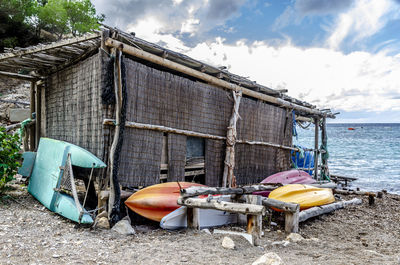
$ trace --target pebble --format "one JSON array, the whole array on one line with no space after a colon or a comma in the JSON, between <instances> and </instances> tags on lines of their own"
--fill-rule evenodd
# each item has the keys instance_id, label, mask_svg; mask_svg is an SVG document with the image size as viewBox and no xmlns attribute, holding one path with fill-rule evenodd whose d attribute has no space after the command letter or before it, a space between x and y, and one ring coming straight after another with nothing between
<instances>
[{"instance_id":1,"label":"pebble","mask_svg":"<svg viewBox=\"0 0 400 265\"><path fill-rule=\"evenodd\" d=\"M287 236L286 240L291 242L296 243L301 241L305 239L299 234L297 233L291 233Z\"/></svg>"},{"instance_id":2,"label":"pebble","mask_svg":"<svg viewBox=\"0 0 400 265\"><path fill-rule=\"evenodd\" d=\"M252 263L252 265L282 265L284 264L282 260L277 254L273 252L268 252L270 253L267 253L258 258L257 260Z\"/></svg>"},{"instance_id":3,"label":"pebble","mask_svg":"<svg viewBox=\"0 0 400 265\"><path fill-rule=\"evenodd\" d=\"M233 240L229 237L225 236L223 239L222 243L222 247L226 249L235 249L235 244Z\"/></svg>"},{"instance_id":4,"label":"pebble","mask_svg":"<svg viewBox=\"0 0 400 265\"><path fill-rule=\"evenodd\" d=\"M111 230L120 234L125 235L132 235L136 234L135 230L134 229L131 225L129 221L125 219L122 220L115 224Z\"/></svg>"}]
</instances>

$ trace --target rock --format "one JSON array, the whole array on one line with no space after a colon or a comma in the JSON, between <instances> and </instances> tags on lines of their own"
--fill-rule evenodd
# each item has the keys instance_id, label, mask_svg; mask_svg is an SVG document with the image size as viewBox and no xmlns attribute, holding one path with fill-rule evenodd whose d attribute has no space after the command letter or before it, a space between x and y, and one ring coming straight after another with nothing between
<instances>
[{"instance_id":1,"label":"rock","mask_svg":"<svg viewBox=\"0 0 400 265\"><path fill-rule=\"evenodd\" d=\"M227 237L224 237L222 243L222 247L226 248L227 249L234 249L235 247L234 241L229 237L225 236Z\"/></svg>"},{"instance_id":2,"label":"rock","mask_svg":"<svg viewBox=\"0 0 400 265\"><path fill-rule=\"evenodd\" d=\"M115 224L111 230L120 234L125 235L132 235L137 233L135 231L128 220L124 219Z\"/></svg>"},{"instance_id":3,"label":"rock","mask_svg":"<svg viewBox=\"0 0 400 265\"><path fill-rule=\"evenodd\" d=\"M286 240L291 242L296 243L301 241L305 239L299 234L297 233L291 233L287 236Z\"/></svg>"},{"instance_id":4,"label":"rock","mask_svg":"<svg viewBox=\"0 0 400 265\"><path fill-rule=\"evenodd\" d=\"M100 217L98 220L97 217L94 225L95 228L107 229L111 229L110 228L109 222L107 217Z\"/></svg>"},{"instance_id":5,"label":"rock","mask_svg":"<svg viewBox=\"0 0 400 265\"><path fill-rule=\"evenodd\" d=\"M277 254L273 252L269 252L260 257L254 262L253 261L252 265L280 265L284 264L282 260Z\"/></svg>"},{"instance_id":6,"label":"rock","mask_svg":"<svg viewBox=\"0 0 400 265\"><path fill-rule=\"evenodd\" d=\"M207 234L211 235L211 233L209 229L202 229L201 231Z\"/></svg>"},{"instance_id":7,"label":"rock","mask_svg":"<svg viewBox=\"0 0 400 265\"><path fill-rule=\"evenodd\" d=\"M270 244L273 245L282 245L283 247L287 247L285 246L289 245L290 242L285 240L281 241L275 241Z\"/></svg>"}]
</instances>

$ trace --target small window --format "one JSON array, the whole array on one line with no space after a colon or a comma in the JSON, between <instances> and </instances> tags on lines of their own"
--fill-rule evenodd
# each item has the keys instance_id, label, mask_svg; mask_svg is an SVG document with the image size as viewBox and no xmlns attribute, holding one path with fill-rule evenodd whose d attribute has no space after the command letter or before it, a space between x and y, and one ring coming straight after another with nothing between
<instances>
[{"instance_id":1,"label":"small window","mask_svg":"<svg viewBox=\"0 0 400 265\"><path fill-rule=\"evenodd\" d=\"M192 137L188 136L187 139L186 153L186 157L187 159L196 158L204 158L205 152L205 142L204 138L194 137Z\"/></svg>"}]
</instances>

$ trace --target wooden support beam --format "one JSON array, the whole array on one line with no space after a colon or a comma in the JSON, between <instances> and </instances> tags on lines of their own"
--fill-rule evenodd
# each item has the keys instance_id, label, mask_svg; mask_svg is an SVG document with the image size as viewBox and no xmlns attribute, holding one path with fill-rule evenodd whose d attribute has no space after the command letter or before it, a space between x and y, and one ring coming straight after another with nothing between
<instances>
[{"instance_id":1,"label":"wooden support beam","mask_svg":"<svg viewBox=\"0 0 400 265\"><path fill-rule=\"evenodd\" d=\"M38 85L38 83L36 83L36 87L35 100L36 104L35 105L36 121L35 130L35 149L39 148L38 147L41 135L41 86Z\"/></svg>"},{"instance_id":2,"label":"wooden support beam","mask_svg":"<svg viewBox=\"0 0 400 265\"><path fill-rule=\"evenodd\" d=\"M299 215L299 222L302 222L310 218L324 214L334 211L338 209L344 208L349 205L357 205L362 204L362 200L358 198L354 198L354 199L347 201L341 201L334 203L317 207L314 207L301 211Z\"/></svg>"},{"instance_id":3,"label":"wooden support beam","mask_svg":"<svg viewBox=\"0 0 400 265\"><path fill-rule=\"evenodd\" d=\"M119 48L125 53L148 61L162 66L170 69L176 71L186 74L204 81L210 84L227 89L232 90L237 92L242 91L243 94L251 97L256 98L269 103L275 104L279 106L303 112L320 116L335 116L324 113L318 110L298 105L279 98L260 93L238 85L231 83L210 75L201 72L191 68L145 51L136 48L111 38L106 39L106 45L110 47Z\"/></svg>"},{"instance_id":4,"label":"wooden support beam","mask_svg":"<svg viewBox=\"0 0 400 265\"><path fill-rule=\"evenodd\" d=\"M377 194L373 192L357 191L344 190L338 189L333 189L333 193L335 194L350 195L360 195L371 196L375 197L376 195Z\"/></svg>"},{"instance_id":5,"label":"wooden support beam","mask_svg":"<svg viewBox=\"0 0 400 265\"><path fill-rule=\"evenodd\" d=\"M33 81L37 80L37 78L33 76L20 74L8 72L0 71L0 76L10 77L11 78L24 80L29 81Z\"/></svg>"},{"instance_id":6,"label":"wooden support beam","mask_svg":"<svg viewBox=\"0 0 400 265\"><path fill-rule=\"evenodd\" d=\"M262 205L269 207L271 207L287 212L295 213L295 212L299 211L299 204L285 202L269 198L262 198Z\"/></svg>"},{"instance_id":7,"label":"wooden support beam","mask_svg":"<svg viewBox=\"0 0 400 265\"><path fill-rule=\"evenodd\" d=\"M189 208L189 207L185 210L187 210L187 227L195 230L199 230L200 229L199 220L199 208Z\"/></svg>"},{"instance_id":8,"label":"wooden support beam","mask_svg":"<svg viewBox=\"0 0 400 265\"><path fill-rule=\"evenodd\" d=\"M36 87L36 82L34 81L31 82L30 91L30 106L31 118L33 118L32 116L33 114L36 110L36 99L35 95ZM29 137L30 145L29 149L30 151L34 151L36 145L35 142L35 131L33 127L30 127L29 132ZM36 124L35 127L37 126Z\"/></svg>"},{"instance_id":9,"label":"wooden support beam","mask_svg":"<svg viewBox=\"0 0 400 265\"><path fill-rule=\"evenodd\" d=\"M242 95L242 91L236 92L232 92L234 102L232 112L227 131L226 144L226 154L224 163L224 167L222 185L224 187L232 187L232 184L236 187L236 183L232 183L234 179L235 155L235 147L237 135L236 125L239 118L239 110L240 102Z\"/></svg>"},{"instance_id":10,"label":"wooden support beam","mask_svg":"<svg viewBox=\"0 0 400 265\"><path fill-rule=\"evenodd\" d=\"M259 246L260 244L262 229L262 215L258 214L259 215L247 215L247 233L252 235L253 243L254 246ZM246 198L247 203L250 204L257 205L261 205L261 196L253 195L247 195Z\"/></svg>"},{"instance_id":11,"label":"wooden support beam","mask_svg":"<svg viewBox=\"0 0 400 265\"><path fill-rule=\"evenodd\" d=\"M170 133L180 134L182 135L198 137L211 139L218 140L226 140L226 137L207 134L186 130L178 129L170 127L160 125L156 125L146 124L128 121L127 120L124 126L133 128L142 129L152 130ZM296 151L300 152L301 151L297 148L266 142L253 141L241 140L236 140L236 143L254 145L260 145L283 149ZM103 125L115 126L117 120L111 119L103 119Z\"/></svg>"},{"instance_id":12,"label":"wooden support beam","mask_svg":"<svg viewBox=\"0 0 400 265\"><path fill-rule=\"evenodd\" d=\"M203 187L193 186L188 188L181 191L181 196L184 198L193 197L203 195L227 195L236 194L240 195L245 194L250 194L256 191L268 191L273 190L280 186L277 185L254 185L250 186L247 186L235 188L213 187Z\"/></svg>"},{"instance_id":13,"label":"wooden support beam","mask_svg":"<svg viewBox=\"0 0 400 265\"><path fill-rule=\"evenodd\" d=\"M255 215L265 215L266 210L264 206L260 205L256 205L243 203L235 203L223 201L219 201L213 198L190 198L178 197L178 205L186 206L192 208L212 209L229 212L235 213Z\"/></svg>"},{"instance_id":14,"label":"wooden support beam","mask_svg":"<svg viewBox=\"0 0 400 265\"><path fill-rule=\"evenodd\" d=\"M13 58L17 58L26 55L49 50L57 48L71 45L75 43L79 43L81 42L100 38L100 34L101 33L98 32L90 34L80 37L78 37L61 41L57 42L51 44L38 46L31 49L26 49L19 51L15 51L7 53L1 54L0 55L0 62L6 59Z\"/></svg>"},{"instance_id":15,"label":"wooden support beam","mask_svg":"<svg viewBox=\"0 0 400 265\"><path fill-rule=\"evenodd\" d=\"M315 127L314 144L314 173L313 171L314 179L317 180L318 180L318 160L319 154L318 150L319 146L319 118L316 118L314 119L315 123Z\"/></svg>"},{"instance_id":16,"label":"wooden support beam","mask_svg":"<svg viewBox=\"0 0 400 265\"><path fill-rule=\"evenodd\" d=\"M289 211L285 212L285 232L290 233L297 233L299 229L299 214L300 210L298 209L300 208L299 206L295 212L291 212Z\"/></svg>"}]
</instances>

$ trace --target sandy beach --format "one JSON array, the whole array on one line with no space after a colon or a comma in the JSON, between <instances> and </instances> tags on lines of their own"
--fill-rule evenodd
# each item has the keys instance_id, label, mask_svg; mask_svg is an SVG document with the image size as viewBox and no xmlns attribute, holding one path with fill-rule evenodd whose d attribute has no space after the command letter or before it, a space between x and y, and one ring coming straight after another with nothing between
<instances>
[{"instance_id":1,"label":"sandy beach","mask_svg":"<svg viewBox=\"0 0 400 265\"><path fill-rule=\"evenodd\" d=\"M225 235L217 234L209 234L203 231L182 230L178 231L165 231L155 226L135 225L136 235L122 236L110 230L83 228L47 210L23 188L11 192L12 197L4 200L0 204L0 264L211 264L250 264L266 253L272 252L277 254L285 264L399 264L400 260L400 225L400 195L385 194L382 199L377 199L375 206L369 206L367 198L363 198L363 204L336 211L330 214L310 219L300 224L299 234L304 238L300 241L287 243L282 222L266 227L259 247L253 246L242 237L228 235L235 242L235 250L225 249L220 245ZM244 227L235 226L220 228L232 231L244 231ZM351 199L353 196L341 196L345 199Z\"/></svg>"}]
</instances>

